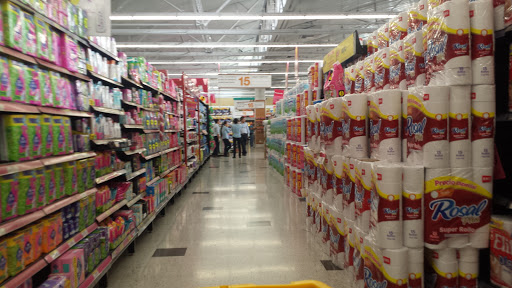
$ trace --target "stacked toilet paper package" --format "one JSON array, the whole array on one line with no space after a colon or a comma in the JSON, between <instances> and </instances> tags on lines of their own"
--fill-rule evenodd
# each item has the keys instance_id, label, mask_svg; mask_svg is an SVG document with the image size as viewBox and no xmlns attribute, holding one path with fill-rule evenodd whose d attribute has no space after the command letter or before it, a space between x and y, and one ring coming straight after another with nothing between
<instances>
[{"instance_id":1,"label":"stacked toilet paper package","mask_svg":"<svg viewBox=\"0 0 512 288\"><path fill-rule=\"evenodd\" d=\"M285 161L290 158L288 183L293 187L293 169L303 170L302 196L307 198L307 228L312 234L319 252L329 257L335 265L347 271L353 287L477 287L480 249L491 247L492 282L503 287L512 287L512 219L491 215L493 182L495 106L493 33L495 8L492 0L465 1L461 0L447 1L423 0L384 25L368 38L368 56L341 71L326 73L343 79L329 79L323 90L329 90L329 97L306 97L305 115L297 115L304 123L290 122L291 131L305 130L303 141L289 140L290 153L285 153ZM299 144L304 153L295 162L303 161L303 169L294 166L294 144Z\"/></svg>"}]
</instances>

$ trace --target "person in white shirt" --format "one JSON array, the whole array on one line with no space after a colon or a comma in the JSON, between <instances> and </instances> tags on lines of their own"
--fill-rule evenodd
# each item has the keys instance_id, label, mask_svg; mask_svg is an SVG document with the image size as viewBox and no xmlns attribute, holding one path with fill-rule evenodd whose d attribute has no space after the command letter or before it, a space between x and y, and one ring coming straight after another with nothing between
<instances>
[{"instance_id":1,"label":"person in white shirt","mask_svg":"<svg viewBox=\"0 0 512 288\"><path fill-rule=\"evenodd\" d=\"M215 143L215 148L213 154L214 157L219 157L220 141L219 142L220 132L219 119L215 119L214 121L212 135L214 139Z\"/></svg>"},{"instance_id":2,"label":"person in white shirt","mask_svg":"<svg viewBox=\"0 0 512 288\"><path fill-rule=\"evenodd\" d=\"M243 115L240 119L241 123L241 127L242 147L242 152L243 156L246 156L247 154L246 146L247 144L249 132L249 128L244 116Z\"/></svg>"}]
</instances>

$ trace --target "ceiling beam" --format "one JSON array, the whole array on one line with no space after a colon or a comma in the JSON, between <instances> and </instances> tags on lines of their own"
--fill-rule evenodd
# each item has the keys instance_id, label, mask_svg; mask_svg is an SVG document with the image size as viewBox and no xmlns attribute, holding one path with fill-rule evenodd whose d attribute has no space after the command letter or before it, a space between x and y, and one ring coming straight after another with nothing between
<instances>
[{"instance_id":1,"label":"ceiling beam","mask_svg":"<svg viewBox=\"0 0 512 288\"><path fill-rule=\"evenodd\" d=\"M206 30L198 29L127 29L114 29L112 29L112 35L188 35L261 35L313 35L336 34L344 34L353 33L355 29L288 29L270 30L248 29L210 29ZM360 33L370 33L376 30L374 29L364 29L356 29Z\"/></svg>"},{"instance_id":2,"label":"ceiling beam","mask_svg":"<svg viewBox=\"0 0 512 288\"><path fill-rule=\"evenodd\" d=\"M222 57L242 57L255 56L278 57L295 57L295 50L291 47L289 51L278 51L256 52L241 52L235 51L231 52L213 51L212 53L200 52L142 52L134 51L127 53L130 56L138 56L147 58L156 57L179 57L179 61L187 61L190 59L184 59L184 57L204 57L209 58ZM316 58L312 56L325 56L329 50L327 49L308 49L308 53L301 54L301 49L299 47L299 55L304 56L311 56L311 58ZM308 60L301 57L300 60ZM229 59L223 59L223 61L229 61ZM215 62L215 59L211 60Z\"/></svg>"}]
</instances>

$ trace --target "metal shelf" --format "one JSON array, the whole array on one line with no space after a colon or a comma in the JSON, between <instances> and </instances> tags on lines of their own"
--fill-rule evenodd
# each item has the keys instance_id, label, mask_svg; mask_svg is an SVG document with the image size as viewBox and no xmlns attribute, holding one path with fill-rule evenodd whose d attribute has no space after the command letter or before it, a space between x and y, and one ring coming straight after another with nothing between
<instances>
[{"instance_id":1,"label":"metal shelf","mask_svg":"<svg viewBox=\"0 0 512 288\"><path fill-rule=\"evenodd\" d=\"M144 168L141 169L132 173L128 176L127 176L126 180L129 181L145 173L146 173L146 169Z\"/></svg>"},{"instance_id":2,"label":"metal shelf","mask_svg":"<svg viewBox=\"0 0 512 288\"><path fill-rule=\"evenodd\" d=\"M117 203L112 207L103 213L96 217L97 222L100 223L118 210L122 207L126 205L128 202L127 200L123 200Z\"/></svg>"},{"instance_id":3,"label":"metal shelf","mask_svg":"<svg viewBox=\"0 0 512 288\"><path fill-rule=\"evenodd\" d=\"M118 88L124 88L124 87L121 83L107 77L101 75L92 71L88 70L88 73L89 77L90 77L97 82L100 81L103 83L110 84L108 85L114 86Z\"/></svg>"},{"instance_id":4,"label":"metal shelf","mask_svg":"<svg viewBox=\"0 0 512 288\"><path fill-rule=\"evenodd\" d=\"M126 170L124 169L121 170L112 172L103 176L96 178L95 182L96 182L97 185L104 183L108 181L116 178L122 175L124 175L126 174Z\"/></svg>"}]
</instances>

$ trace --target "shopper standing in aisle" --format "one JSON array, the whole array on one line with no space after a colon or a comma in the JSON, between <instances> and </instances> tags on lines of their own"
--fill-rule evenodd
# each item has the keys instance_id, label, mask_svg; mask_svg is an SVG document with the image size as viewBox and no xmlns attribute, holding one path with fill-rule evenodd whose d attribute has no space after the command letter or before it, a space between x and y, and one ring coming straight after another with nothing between
<instances>
[{"instance_id":1,"label":"shopper standing in aisle","mask_svg":"<svg viewBox=\"0 0 512 288\"><path fill-rule=\"evenodd\" d=\"M247 155L246 144L247 146L249 132L249 128L244 116L243 115L240 119L241 123L241 127L242 149L242 153L245 157Z\"/></svg>"},{"instance_id":2,"label":"shopper standing in aisle","mask_svg":"<svg viewBox=\"0 0 512 288\"><path fill-rule=\"evenodd\" d=\"M229 149L231 148L231 144L229 140L229 136L230 130L228 126L228 122L226 121L224 121L222 125L221 134L223 140L224 146L224 157L228 157Z\"/></svg>"},{"instance_id":3,"label":"shopper standing in aisle","mask_svg":"<svg viewBox=\"0 0 512 288\"><path fill-rule=\"evenodd\" d=\"M219 153L220 148L219 147L220 143L219 138L221 136L220 133L219 119L215 119L214 121L212 135L214 139L215 143L215 148L213 154L214 157L218 157L220 156Z\"/></svg>"},{"instance_id":4,"label":"shopper standing in aisle","mask_svg":"<svg viewBox=\"0 0 512 288\"><path fill-rule=\"evenodd\" d=\"M242 124L239 124L239 119L235 118L233 122L232 128L233 138L233 158L236 158L237 146L238 146L239 159L240 157L241 159L242 151L242 136L241 132L242 128Z\"/></svg>"},{"instance_id":5,"label":"shopper standing in aisle","mask_svg":"<svg viewBox=\"0 0 512 288\"><path fill-rule=\"evenodd\" d=\"M250 134L250 147L252 148L254 147L255 139L255 125L253 124L249 126Z\"/></svg>"}]
</instances>

